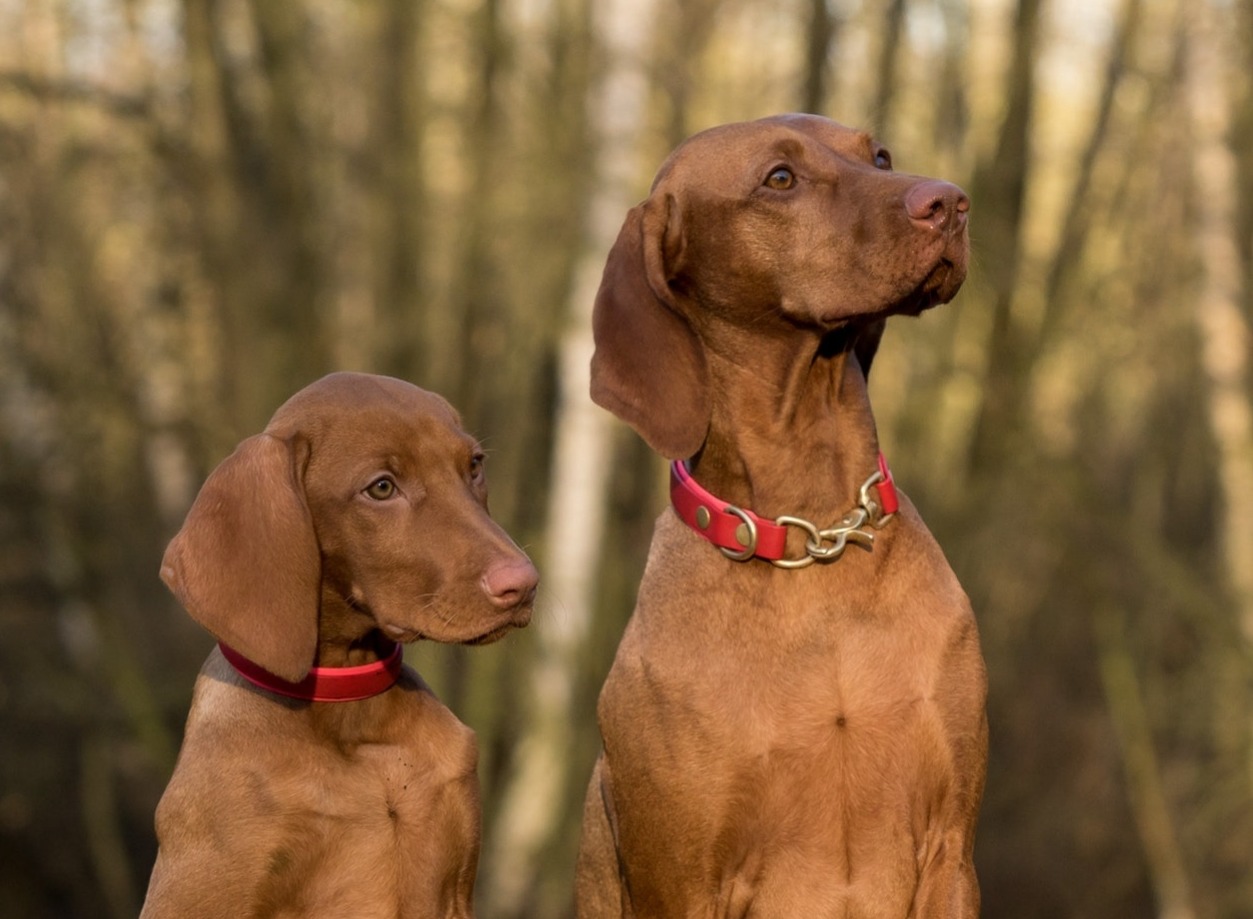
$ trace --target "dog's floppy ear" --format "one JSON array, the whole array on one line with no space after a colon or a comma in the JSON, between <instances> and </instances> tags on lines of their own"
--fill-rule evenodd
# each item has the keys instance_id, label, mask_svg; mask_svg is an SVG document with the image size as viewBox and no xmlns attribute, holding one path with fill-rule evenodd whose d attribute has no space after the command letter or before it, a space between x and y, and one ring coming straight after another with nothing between
<instances>
[{"instance_id":1,"label":"dog's floppy ear","mask_svg":"<svg viewBox=\"0 0 1253 919\"><path fill-rule=\"evenodd\" d=\"M684 459L696 453L704 442L710 419L710 393L702 343L688 321L676 310L666 265L673 262L682 244L675 202L670 196L656 196L631 210L609 255L593 310L594 353L591 364L591 398L632 426L655 451L671 459Z\"/></svg>"},{"instance_id":2,"label":"dog's floppy ear","mask_svg":"<svg viewBox=\"0 0 1253 919\"><path fill-rule=\"evenodd\" d=\"M160 576L192 617L218 639L273 674L295 683L304 678L313 664L316 650L321 573L320 552L300 479L303 462L299 445L265 433L248 438L210 474L163 558Z\"/></svg>"}]
</instances>

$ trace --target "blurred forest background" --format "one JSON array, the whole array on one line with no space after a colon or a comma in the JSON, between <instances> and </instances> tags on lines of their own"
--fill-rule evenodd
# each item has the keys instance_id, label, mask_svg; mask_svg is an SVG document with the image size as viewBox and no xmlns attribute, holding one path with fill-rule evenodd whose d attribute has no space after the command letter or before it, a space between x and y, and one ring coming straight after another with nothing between
<instances>
[{"instance_id":1,"label":"blurred forest background","mask_svg":"<svg viewBox=\"0 0 1253 919\"><path fill-rule=\"evenodd\" d=\"M10 917L134 917L155 853L151 814L172 768L196 671L211 644L157 581L159 557L207 472L296 389L332 368L392 373L447 394L489 448L493 511L537 560L545 578L536 622L489 649L414 646L407 655L481 739L486 834L478 903L484 919L568 917L580 798L598 745L593 712L664 497L664 464L587 399L588 315L603 260L622 218L673 144L701 127L788 110L810 110L877 131L901 170L952 178L971 192L974 268L955 304L889 325L870 388L896 480L926 516L975 603L990 672L991 766L976 855L988 918L1253 917L1253 1L1240 0L0 0L0 911Z\"/></svg>"}]
</instances>

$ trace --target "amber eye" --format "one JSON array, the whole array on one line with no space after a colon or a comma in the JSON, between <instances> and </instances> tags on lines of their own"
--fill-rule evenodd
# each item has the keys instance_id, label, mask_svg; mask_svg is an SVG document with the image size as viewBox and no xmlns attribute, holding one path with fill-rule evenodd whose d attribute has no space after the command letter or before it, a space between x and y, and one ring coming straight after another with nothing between
<instances>
[{"instance_id":1,"label":"amber eye","mask_svg":"<svg viewBox=\"0 0 1253 919\"><path fill-rule=\"evenodd\" d=\"M876 168L884 170L892 170L892 161L890 153L885 149L880 148L874 155L874 164Z\"/></svg>"},{"instance_id":2,"label":"amber eye","mask_svg":"<svg viewBox=\"0 0 1253 919\"><path fill-rule=\"evenodd\" d=\"M373 482L366 488L365 493L374 500L383 501L390 499L396 494L397 488L393 479L388 476L383 476Z\"/></svg>"},{"instance_id":3,"label":"amber eye","mask_svg":"<svg viewBox=\"0 0 1253 919\"><path fill-rule=\"evenodd\" d=\"M470 473L472 481L477 484L482 484L485 479L485 456L482 454L476 454L471 458Z\"/></svg>"},{"instance_id":4,"label":"amber eye","mask_svg":"<svg viewBox=\"0 0 1253 919\"><path fill-rule=\"evenodd\" d=\"M770 172L764 184L768 187L777 190L787 190L793 187L796 183L796 178L794 173L787 167L778 167Z\"/></svg>"}]
</instances>

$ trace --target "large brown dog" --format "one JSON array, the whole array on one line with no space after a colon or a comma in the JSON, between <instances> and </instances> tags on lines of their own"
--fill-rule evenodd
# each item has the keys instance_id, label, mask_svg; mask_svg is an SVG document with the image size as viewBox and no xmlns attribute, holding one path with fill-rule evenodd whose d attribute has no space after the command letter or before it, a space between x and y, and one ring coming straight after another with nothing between
<instances>
[{"instance_id":1,"label":"large brown dog","mask_svg":"<svg viewBox=\"0 0 1253 919\"><path fill-rule=\"evenodd\" d=\"M986 764L985 675L972 608L911 502L896 493L881 459L865 379L886 316L916 313L954 297L966 274L968 198L952 184L892 172L889 154L866 134L814 116L783 116L711 129L688 140L663 164L648 198L629 213L608 261L594 313L593 399L630 423L660 454L690 461L672 469L674 507L660 516L635 609L599 701L603 747L586 800L577 883L578 912L583 919L701 917L891 919L977 916L979 899L971 853Z\"/></svg>"},{"instance_id":2,"label":"large brown dog","mask_svg":"<svg viewBox=\"0 0 1253 919\"><path fill-rule=\"evenodd\" d=\"M469 918L481 836L475 737L401 660L399 643L424 638L452 642L487 642L529 621L538 577L528 558L488 516L481 452L444 399L398 380L361 374L333 374L300 391L277 411L264 433L248 439L211 474L168 550L160 573L191 615L223 643L211 653L197 681L178 765L156 812L160 848L142 916L146 919L268 917Z\"/></svg>"}]
</instances>

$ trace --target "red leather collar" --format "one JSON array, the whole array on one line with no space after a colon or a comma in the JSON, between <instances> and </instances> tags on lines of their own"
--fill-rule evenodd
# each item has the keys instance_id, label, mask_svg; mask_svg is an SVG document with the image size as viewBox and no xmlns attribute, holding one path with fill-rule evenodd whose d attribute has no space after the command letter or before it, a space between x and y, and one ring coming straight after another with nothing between
<instances>
[{"instance_id":1,"label":"red leather collar","mask_svg":"<svg viewBox=\"0 0 1253 919\"><path fill-rule=\"evenodd\" d=\"M730 558L741 561L754 557L770 561L781 567L803 567L817 560L832 560L839 557L848 541L859 542L867 546L873 544L873 533L865 529L866 524L878 530L898 510L899 500L891 473L881 452L877 459L878 468L861 487L858 505L834 528L823 530L802 518L783 516L770 520L721 500L702 488L692 477L684 462L676 461L671 464L671 502L677 515L696 532L722 550ZM807 555L800 559L789 560L784 558L789 527L799 527L807 533ZM833 545L824 547L823 542L830 540Z\"/></svg>"},{"instance_id":2,"label":"red leather collar","mask_svg":"<svg viewBox=\"0 0 1253 919\"><path fill-rule=\"evenodd\" d=\"M396 642L387 656L371 664L346 667L313 667L302 681L293 683L277 677L224 644L218 643L224 657L238 673L255 686L279 695L311 702L342 702L363 700L382 693L395 684L403 666L403 648Z\"/></svg>"}]
</instances>

